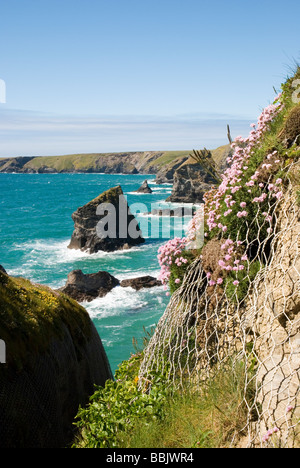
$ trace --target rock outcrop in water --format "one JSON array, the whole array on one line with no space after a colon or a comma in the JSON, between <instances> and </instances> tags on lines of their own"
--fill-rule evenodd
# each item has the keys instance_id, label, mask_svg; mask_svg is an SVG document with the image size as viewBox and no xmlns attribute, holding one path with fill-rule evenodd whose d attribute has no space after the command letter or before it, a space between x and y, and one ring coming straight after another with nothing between
<instances>
[{"instance_id":1,"label":"rock outcrop in water","mask_svg":"<svg viewBox=\"0 0 300 468\"><path fill-rule=\"evenodd\" d=\"M150 188L147 180L145 180L138 190L137 189L136 193L142 193L151 194L153 192L151 188Z\"/></svg>"},{"instance_id":2,"label":"rock outcrop in water","mask_svg":"<svg viewBox=\"0 0 300 468\"><path fill-rule=\"evenodd\" d=\"M136 278L126 279L121 281L120 284L121 287L130 287L138 291L139 290L145 288L151 288L156 286L160 286L162 285L161 281L151 276L147 275L145 276Z\"/></svg>"},{"instance_id":3,"label":"rock outcrop in water","mask_svg":"<svg viewBox=\"0 0 300 468\"><path fill-rule=\"evenodd\" d=\"M118 286L126 288L126 287L130 287L137 291L138 291L144 288L151 288L157 286L162 286L161 281L149 275L133 278L125 279L121 281L116 278L107 272L103 271L97 272L99 273L85 274L80 270L75 270L70 273L65 286L59 289L58 291L67 295L79 302L90 302L97 298L101 298L105 296L113 289Z\"/></svg>"},{"instance_id":4,"label":"rock outcrop in water","mask_svg":"<svg viewBox=\"0 0 300 468\"><path fill-rule=\"evenodd\" d=\"M80 270L75 270L68 275L68 279L66 284L60 291L68 295L79 302L83 302L85 301L89 302L93 300L98 297L103 297L115 287L120 284L119 280L114 277L107 272L103 271L99 271L98 273L89 274L85 274Z\"/></svg>"},{"instance_id":5,"label":"rock outcrop in water","mask_svg":"<svg viewBox=\"0 0 300 468\"><path fill-rule=\"evenodd\" d=\"M0 336L6 347L6 363L0 363L0 448L64 448L74 440L74 419L78 411L79 405L84 406L94 391L95 385L104 386L106 381L112 378L111 370L99 335L86 310L67 296L21 278L13 278L0 271Z\"/></svg>"},{"instance_id":6,"label":"rock outcrop in water","mask_svg":"<svg viewBox=\"0 0 300 468\"><path fill-rule=\"evenodd\" d=\"M91 254L101 251L109 252L122 249L127 249L144 243L145 241L139 228L137 221L130 211L122 190L121 185L108 190L73 213L72 217L74 221L75 227L69 246L70 249L79 249L87 252Z\"/></svg>"}]
</instances>

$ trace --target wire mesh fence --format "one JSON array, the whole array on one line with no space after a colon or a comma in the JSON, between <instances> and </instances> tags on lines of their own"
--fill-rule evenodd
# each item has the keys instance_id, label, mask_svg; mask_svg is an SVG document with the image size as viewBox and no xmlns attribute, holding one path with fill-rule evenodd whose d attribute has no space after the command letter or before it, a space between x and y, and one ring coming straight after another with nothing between
<instances>
[{"instance_id":1,"label":"wire mesh fence","mask_svg":"<svg viewBox=\"0 0 300 468\"><path fill-rule=\"evenodd\" d=\"M164 374L168 383L177 389L189 382L195 389L228 365L233 372L238 363L243 363L245 370L242 403L246 412L245 425L232 435L231 445L247 447L295 447L300 445L300 293L300 212L295 190L290 182L282 199L269 196L267 210L265 203L263 216L258 202L256 213L247 226L246 235L242 242L239 231L231 240L228 236L216 240L212 247L213 251L229 249L239 251L238 261L231 254L231 263L238 279L234 281L211 281L207 273L205 252L189 266L181 285L172 296L169 304L144 352L144 358L140 370L140 383L151 381L151 374L158 371ZM226 263L220 264L226 271ZM294 170L293 164L289 170Z\"/></svg>"}]
</instances>

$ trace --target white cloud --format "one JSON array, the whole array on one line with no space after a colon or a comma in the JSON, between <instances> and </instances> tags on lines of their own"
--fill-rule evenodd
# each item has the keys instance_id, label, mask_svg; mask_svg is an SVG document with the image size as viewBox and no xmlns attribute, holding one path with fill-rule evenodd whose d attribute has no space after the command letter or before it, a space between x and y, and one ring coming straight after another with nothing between
<instances>
[{"instance_id":1,"label":"white cloud","mask_svg":"<svg viewBox=\"0 0 300 468\"><path fill-rule=\"evenodd\" d=\"M249 132L250 119L237 116L210 114L210 115L195 114L170 117L142 116L67 116L8 109L0 109L0 136L1 140L0 157L8 157L20 155L56 155L73 153L135 151L154 150L186 150L205 147L214 148L227 143L227 124L230 124L232 136L241 135L246 136Z\"/></svg>"}]
</instances>

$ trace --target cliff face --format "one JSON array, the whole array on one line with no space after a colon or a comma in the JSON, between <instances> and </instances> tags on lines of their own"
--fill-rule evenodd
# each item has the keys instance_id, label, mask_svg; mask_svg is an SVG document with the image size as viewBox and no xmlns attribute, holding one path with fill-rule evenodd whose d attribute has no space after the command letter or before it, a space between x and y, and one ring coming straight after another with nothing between
<instances>
[{"instance_id":1,"label":"cliff face","mask_svg":"<svg viewBox=\"0 0 300 468\"><path fill-rule=\"evenodd\" d=\"M201 164L195 162L192 158L189 158L173 170L173 188L171 196L166 200L170 202L189 203L194 203L196 204L203 203L203 195L213 187L219 184L218 178L209 173ZM212 151L211 155L216 165L217 172L216 175L218 175L224 171L227 166L226 159L233 153L229 145L224 146Z\"/></svg>"},{"instance_id":2,"label":"cliff face","mask_svg":"<svg viewBox=\"0 0 300 468\"><path fill-rule=\"evenodd\" d=\"M191 164L185 163L174 172L174 180L172 194L166 201L180 203L203 203L203 195L213 186L217 184L217 180L209 174L199 164L189 163Z\"/></svg>"},{"instance_id":3,"label":"cliff face","mask_svg":"<svg viewBox=\"0 0 300 468\"><path fill-rule=\"evenodd\" d=\"M144 152L101 153L89 154L79 154L58 156L40 157L24 157L0 159L0 172L7 173L17 172L18 173L75 173L115 173L134 174L136 173L155 174L164 169L166 163L171 170L174 161L183 162L188 155L187 151L168 152L152 151Z\"/></svg>"},{"instance_id":4,"label":"cliff face","mask_svg":"<svg viewBox=\"0 0 300 468\"><path fill-rule=\"evenodd\" d=\"M260 423L259 432L266 434L268 430L275 425L280 429L280 437L292 447L299 436L299 428L293 424L300 419L300 397L299 393L300 383L300 285L300 208L297 202L295 187L290 187L285 196L278 215L276 239L274 239L270 262L262 273L256 279L253 286L253 291L249 298L244 318L244 322L255 343L254 350L260 364L258 368L257 379L260 384L257 400L264 415L263 419ZM300 166L298 162L293 170L299 174Z\"/></svg>"},{"instance_id":5,"label":"cliff face","mask_svg":"<svg viewBox=\"0 0 300 468\"><path fill-rule=\"evenodd\" d=\"M85 310L68 297L41 286L31 284L28 280L13 278L0 271L0 336L6 346L6 364L0 364L0 448L63 448L72 442L74 435L73 422L79 406L87 403L94 390L94 385L104 385L105 381L112 378L110 367L98 333Z\"/></svg>"}]
</instances>

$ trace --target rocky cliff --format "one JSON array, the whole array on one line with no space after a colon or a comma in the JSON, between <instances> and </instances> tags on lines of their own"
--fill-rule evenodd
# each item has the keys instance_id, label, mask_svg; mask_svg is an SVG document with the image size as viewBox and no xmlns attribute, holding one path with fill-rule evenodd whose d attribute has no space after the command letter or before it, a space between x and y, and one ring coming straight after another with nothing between
<instances>
[{"instance_id":1,"label":"rocky cliff","mask_svg":"<svg viewBox=\"0 0 300 468\"><path fill-rule=\"evenodd\" d=\"M256 278L247 305L243 319L243 328L251 334L255 353L259 363L257 371L257 381L261 383L256 401L265 417L259 423L258 429L253 423L253 439L255 444L259 446L259 438L254 436L256 431L263 434L267 434L269 429L276 426L280 431L280 438L291 448L299 438L299 429L296 422L300 420L300 397L299 393L300 383L300 288L300 207L297 201L297 188L291 185L285 196L278 212L278 217L276 229L277 234L273 242L270 256L271 260L265 269ZM294 174L300 173L300 162L291 169Z\"/></svg>"},{"instance_id":2,"label":"rocky cliff","mask_svg":"<svg viewBox=\"0 0 300 468\"><path fill-rule=\"evenodd\" d=\"M205 167L198 162L198 163L190 157L183 162L179 167L175 168L172 176L173 178L173 187L171 196L166 201L180 203L194 203L196 204L203 203L203 195L213 187L218 185L220 173L221 175L227 166L227 159L232 154L232 150L229 145L226 145L211 152L212 159L215 163L215 172L208 172Z\"/></svg>"},{"instance_id":3,"label":"rocky cliff","mask_svg":"<svg viewBox=\"0 0 300 468\"><path fill-rule=\"evenodd\" d=\"M104 385L106 380L111 379L112 375L105 351L98 334L86 311L73 300L62 294L20 278L13 278L0 271L0 336L6 346L6 363L0 365L0 448L63 448L73 441L74 433L74 419L80 405L85 405L94 391L94 385Z\"/></svg>"},{"instance_id":4,"label":"rocky cliff","mask_svg":"<svg viewBox=\"0 0 300 468\"><path fill-rule=\"evenodd\" d=\"M117 186L106 191L93 200L82 207L78 208L72 215L74 222L74 230L69 247L71 249L79 249L92 254L101 251L112 251L129 248L133 246L139 245L145 242L141 231L135 218L131 213L121 187Z\"/></svg>"},{"instance_id":5,"label":"rocky cliff","mask_svg":"<svg viewBox=\"0 0 300 468\"><path fill-rule=\"evenodd\" d=\"M156 174L160 172L164 173L166 166L170 172L170 178L172 178L172 168L182 163L188 156L189 151L176 151L172 152L160 151L146 151L142 152L103 153L85 154L79 154L56 156L4 158L0 159L0 172L7 173L17 172L18 173L112 173L116 173L133 174L137 173L146 174Z\"/></svg>"}]
</instances>

